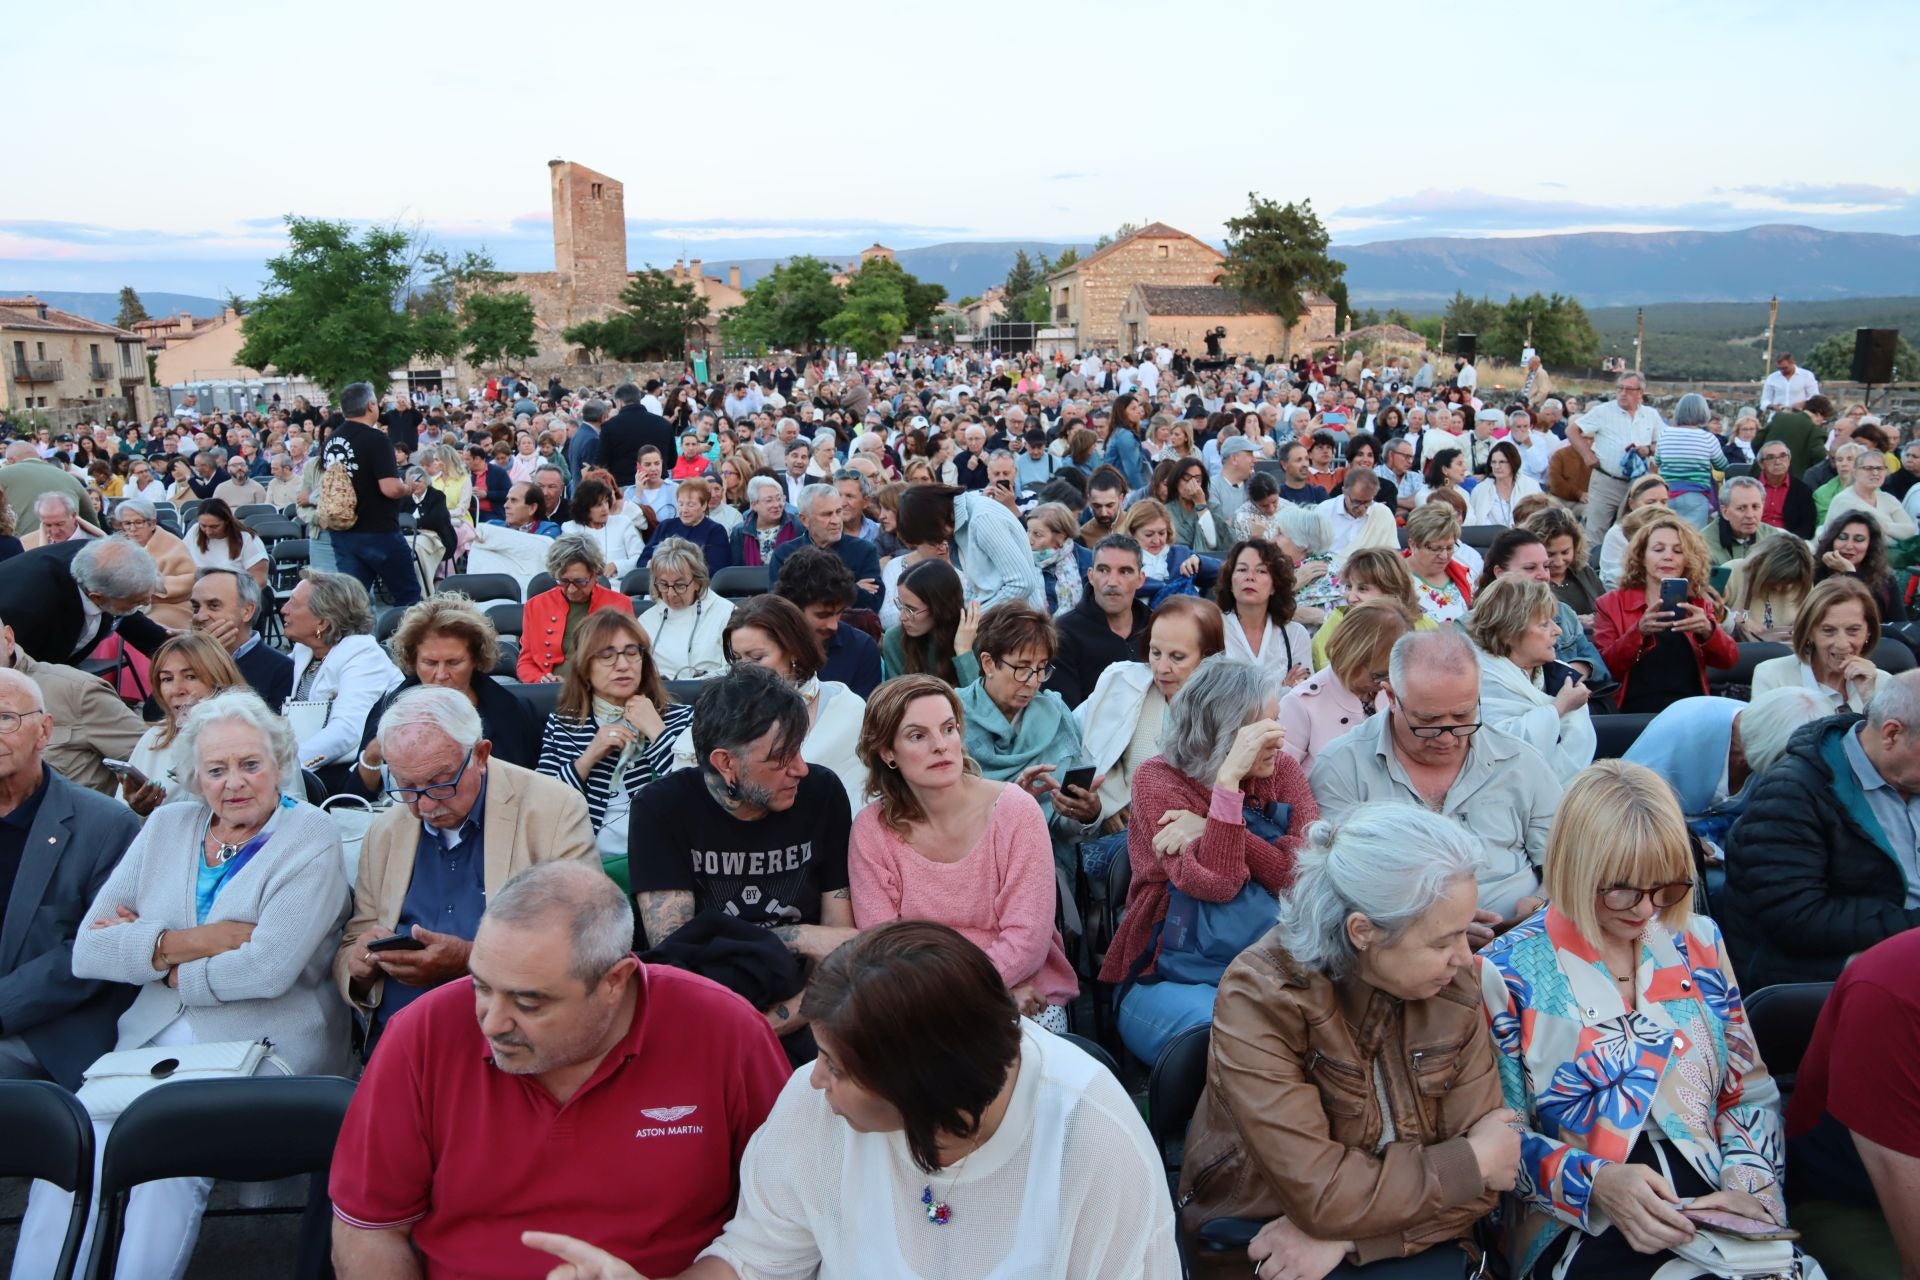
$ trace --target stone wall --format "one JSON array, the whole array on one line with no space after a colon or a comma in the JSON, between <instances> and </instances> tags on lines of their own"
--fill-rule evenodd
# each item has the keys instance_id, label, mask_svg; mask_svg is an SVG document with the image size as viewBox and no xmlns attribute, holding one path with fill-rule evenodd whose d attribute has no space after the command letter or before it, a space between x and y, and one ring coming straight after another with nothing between
<instances>
[{"instance_id":1,"label":"stone wall","mask_svg":"<svg viewBox=\"0 0 1920 1280\"><path fill-rule=\"evenodd\" d=\"M1117 346L1125 337L1120 317L1133 284L1196 285L1216 283L1222 260L1221 253L1187 236L1136 236L1114 247L1104 257L1083 264L1071 274L1054 281L1049 289L1056 323L1074 324L1081 349ZM1064 305L1067 315L1061 320L1059 310Z\"/></svg>"}]
</instances>

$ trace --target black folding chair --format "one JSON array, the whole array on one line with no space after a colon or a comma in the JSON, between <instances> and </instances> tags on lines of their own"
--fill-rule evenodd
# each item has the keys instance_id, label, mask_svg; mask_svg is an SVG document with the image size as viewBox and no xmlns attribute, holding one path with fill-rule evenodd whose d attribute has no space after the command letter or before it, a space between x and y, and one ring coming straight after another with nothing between
<instances>
[{"instance_id":1,"label":"black folding chair","mask_svg":"<svg viewBox=\"0 0 1920 1280\"><path fill-rule=\"evenodd\" d=\"M0 1176L39 1179L72 1193L75 1200L52 1280L70 1280L76 1273L91 1201L94 1173L94 1132L89 1116L73 1094L49 1081L0 1081L0 1129L7 1137L0 1144Z\"/></svg>"},{"instance_id":2,"label":"black folding chair","mask_svg":"<svg viewBox=\"0 0 1920 1280\"><path fill-rule=\"evenodd\" d=\"M524 606L516 603L496 603L486 607L485 612L494 625L496 632L499 636L519 636L523 634Z\"/></svg>"},{"instance_id":3,"label":"black folding chair","mask_svg":"<svg viewBox=\"0 0 1920 1280\"><path fill-rule=\"evenodd\" d=\"M522 600L520 584L510 575L494 573L490 574L453 574L439 582L435 594L460 593L477 602L501 600L518 603Z\"/></svg>"},{"instance_id":4,"label":"black folding chair","mask_svg":"<svg viewBox=\"0 0 1920 1280\"><path fill-rule=\"evenodd\" d=\"M233 511L237 518L251 524L259 517L279 517L279 509L269 504L261 503L243 504ZM254 529L258 533L258 526Z\"/></svg>"},{"instance_id":5,"label":"black folding chair","mask_svg":"<svg viewBox=\"0 0 1920 1280\"><path fill-rule=\"evenodd\" d=\"M1210 1024L1200 1024L1179 1032L1165 1045L1150 1072L1147 1095L1147 1117L1150 1133L1161 1155L1171 1186L1177 1182L1183 1157L1186 1130L1204 1091L1210 1040Z\"/></svg>"},{"instance_id":6,"label":"black folding chair","mask_svg":"<svg viewBox=\"0 0 1920 1280\"><path fill-rule=\"evenodd\" d=\"M726 599L739 602L771 591L770 571L764 566L729 566L720 570L711 577L710 588L714 593Z\"/></svg>"},{"instance_id":7,"label":"black folding chair","mask_svg":"<svg viewBox=\"0 0 1920 1280\"><path fill-rule=\"evenodd\" d=\"M692 706L708 681L701 679L693 680L671 680L665 682L667 691L672 702Z\"/></svg>"},{"instance_id":8,"label":"black folding chair","mask_svg":"<svg viewBox=\"0 0 1920 1280\"><path fill-rule=\"evenodd\" d=\"M554 712L561 686L557 683L532 683L507 686L509 692L523 703L532 722L544 729L547 718Z\"/></svg>"},{"instance_id":9,"label":"black folding chair","mask_svg":"<svg viewBox=\"0 0 1920 1280\"><path fill-rule=\"evenodd\" d=\"M353 1082L337 1076L178 1081L150 1090L119 1115L108 1136L100 1177L100 1209L88 1275L94 1280L107 1280L115 1274L131 1189L143 1183L179 1177L204 1177L239 1182L267 1182L304 1174L316 1177L303 1209L211 1210L207 1216L300 1212L306 1216L296 1274L306 1278L329 1274L330 1211L325 1185L337 1136L353 1094Z\"/></svg>"},{"instance_id":10,"label":"black folding chair","mask_svg":"<svg viewBox=\"0 0 1920 1280\"><path fill-rule=\"evenodd\" d=\"M1832 981L1772 985L1745 994L1745 1008L1760 1056L1785 1098L1791 1094L1799 1065L1810 1043L1825 1001L1834 987Z\"/></svg>"},{"instance_id":11,"label":"black folding chair","mask_svg":"<svg viewBox=\"0 0 1920 1280\"><path fill-rule=\"evenodd\" d=\"M650 570L646 567L636 567L625 574L621 581L621 591L630 596L650 595Z\"/></svg>"},{"instance_id":12,"label":"black folding chair","mask_svg":"<svg viewBox=\"0 0 1920 1280\"><path fill-rule=\"evenodd\" d=\"M1743 700L1749 699L1755 671L1759 664L1770 659L1791 654L1789 646L1777 642L1757 641L1739 643L1736 663L1730 669L1709 668L1707 674L1710 693L1716 696L1737 697Z\"/></svg>"},{"instance_id":13,"label":"black folding chair","mask_svg":"<svg viewBox=\"0 0 1920 1280\"><path fill-rule=\"evenodd\" d=\"M1121 1068L1116 1059L1101 1045L1086 1037L1071 1033L1061 1033L1058 1037L1073 1044L1108 1070L1116 1080L1121 1080Z\"/></svg>"},{"instance_id":14,"label":"black folding chair","mask_svg":"<svg viewBox=\"0 0 1920 1280\"><path fill-rule=\"evenodd\" d=\"M1619 713L1590 717L1596 738L1595 759L1620 759L1655 716L1651 713Z\"/></svg>"}]
</instances>

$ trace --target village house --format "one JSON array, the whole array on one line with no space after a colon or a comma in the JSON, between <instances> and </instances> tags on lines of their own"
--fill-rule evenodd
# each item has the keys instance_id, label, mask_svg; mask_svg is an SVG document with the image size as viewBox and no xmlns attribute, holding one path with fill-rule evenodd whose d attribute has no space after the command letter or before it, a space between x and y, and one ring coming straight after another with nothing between
<instances>
[{"instance_id":1,"label":"village house","mask_svg":"<svg viewBox=\"0 0 1920 1280\"><path fill-rule=\"evenodd\" d=\"M1195 237L1157 221L1047 276L1052 327L1072 329L1080 350L1118 347L1126 338L1121 316L1134 285L1216 285L1221 280L1223 253Z\"/></svg>"},{"instance_id":2,"label":"village house","mask_svg":"<svg viewBox=\"0 0 1920 1280\"><path fill-rule=\"evenodd\" d=\"M1172 285L1137 283L1131 287L1121 311L1119 343L1130 348L1141 344L1164 345L1203 358L1207 353L1207 334L1224 328L1219 347L1224 356L1285 357L1334 336L1336 307L1332 299L1316 292L1303 295L1308 311L1289 328L1274 312L1248 303L1224 285Z\"/></svg>"},{"instance_id":3,"label":"village house","mask_svg":"<svg viewBox=\"0 0 1920 1280\"><path fill-rule=\"evenodd\" d=\"M82 417L116 413L142 419L152 414L145 341L139 334L53 308L32 295L0 298L0 353L4 353L7 408L43 411L62 425Z\"/></svg>"}]
</instances>

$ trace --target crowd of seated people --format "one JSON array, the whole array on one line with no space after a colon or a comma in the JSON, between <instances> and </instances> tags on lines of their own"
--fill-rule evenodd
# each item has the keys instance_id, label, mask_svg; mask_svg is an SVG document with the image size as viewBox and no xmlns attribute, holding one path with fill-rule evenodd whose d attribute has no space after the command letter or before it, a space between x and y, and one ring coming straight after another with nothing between
<instances>
[{"instance_id":1,"label":"crowd of seated people","mask_svg":"<svg viewBox=\"0 0 1920 1280\"><path fill-rule=\"evenodd\" d=\"M1702 396L1657 411L1635 374L1587 409L1315 356L1208 368L1150 348L1089 359L945 353L756 364L724 387L624 385L607 395L514 385L479 399L203 414L103 433L160 475L183 453L185 516L165 492L90 493L59 450L17 441L0 473L42 529L0 572L0 1074L79 1088L99 1059L265 1039L280 1070L358 1079L332 1165L333 1253L341 1274L660 1276L1046 1274L1438 1277L1471 1274L1487 1250L1536 1280L1716 1274L1734 1248L1715 1213L1778 1227L1824 1199L1867 1211L1887 1249L1920 1266L1912 1064L1871 1050L1920 1037L1905 975L1920 914L1920 675L1906 649L1908 510L1884 488L1887 434L1864 417L1781 401L1740 439ZM185 1274L212 1184L178 1177L135 1189L120 1254L169 1279ZM412 501L405 535L322 519L326 448L382 449ZM1790 1125L1761 1051L1762 989L1782 983L1837 983L1802 1067ZM1207 1036L1184 1145L1175 1195L1129 1089ZM13 1274L49 1272L72 1197L35 1184ZM1793 1242L1741 1241L1789 1274ZM1098 1039L1118 1076L1068 1037Z\"/></svg>"}]
</instances>

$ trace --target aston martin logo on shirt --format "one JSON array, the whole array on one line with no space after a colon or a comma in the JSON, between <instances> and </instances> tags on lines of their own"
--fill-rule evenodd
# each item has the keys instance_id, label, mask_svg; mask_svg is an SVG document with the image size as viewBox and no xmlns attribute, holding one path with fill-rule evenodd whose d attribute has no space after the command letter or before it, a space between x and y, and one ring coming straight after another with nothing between
<instances>
[{"instance_id":1,"label":"aston martin logo on shirt","mask_svg":"<svg viewBox=\"0 0 1920 1280\"><path fill-rule=\"evenodd\" d=\"M697 1105L679 1106L641 1109L641 1115L656 1123L639 1128L634 1136L638 1139L704 1134L704 1125L697 1123L681 1123L698 1110Z\"/></svg>"},{"instance_id":2,"label":"aston martin logo on shirt","mask_svg":"<svg viewBox=\"0 0 1920 1280\"><path fill-rule=\"evenodd\" d=\"M697 1106L678 1106L674 1107L652 1108L642 1109L642 1115L665 1124L672 1123L692 1114L697 1110Z\"/></svg>"}]
</instances>

